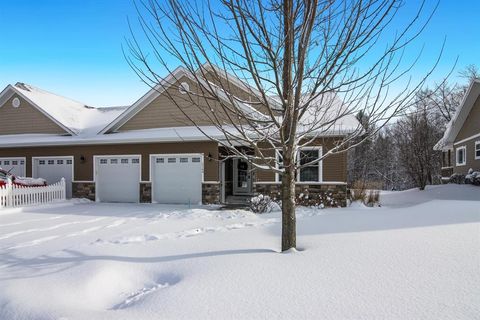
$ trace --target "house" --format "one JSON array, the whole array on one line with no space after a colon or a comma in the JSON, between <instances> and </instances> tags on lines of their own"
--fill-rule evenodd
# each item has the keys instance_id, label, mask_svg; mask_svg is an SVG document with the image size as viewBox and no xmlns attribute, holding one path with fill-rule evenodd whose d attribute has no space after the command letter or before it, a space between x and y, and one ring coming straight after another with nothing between
<instances>
[{"instance_id":1,"label":"house","mask_svg":"<svg viewBox=\"0 0 480 320\"><path fill-rule=\"evenodd\" d=\"M68 186L67 193L68 197L84 197L95 201L114 202L193 203L223 203L243 199L257 193L269 194L279 198L279 176L270 171L254 169L244 159L226 156L226 152L219 144L206 137L225 138L201 111L202 100L193 101L186 99L184 90L196 90L198 85L186 69L179 67L164 79L165 83L153 88L131 106L110 108L94 108L23 83L7 86L0 94L0 166L21 175L45 178L50 184L65 177ZM297 192L336 199L338 205L346 205L347 158L345 153L332 155L299 173ZM316 138L307 149L299 151L311 159L315 159L335 146L337 142L358 128L358 123L354 116L345 116L341 123ZM229 75L229 86L236 96L248 101L251 91L248 85ZM261 115L262 110L246 104L241 106ZM172 102L172 98L181 105L181 110ZM199 128L193 126L190 119L194 119Z\"/></svg>"},{"instance_id":2,"label":"house","mask_svg":"<svg viewBox=\"0 0 480 320\"><path fill-rule=\"evenodd\" d=\"M442 179L447 181L453 173L466 175L471 168L474 171L480 171L480 80L477 79L472 81L461 104L457 110L449 123L442 139L435 145L435 150L442 150Z\"/></svg>"}]
</instances>

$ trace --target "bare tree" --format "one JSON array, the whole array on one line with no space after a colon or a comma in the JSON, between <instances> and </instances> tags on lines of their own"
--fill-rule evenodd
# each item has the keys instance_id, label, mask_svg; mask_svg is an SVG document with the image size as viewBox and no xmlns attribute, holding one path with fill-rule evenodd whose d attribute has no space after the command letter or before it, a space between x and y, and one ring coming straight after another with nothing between
<instances>
[{"instance_id":1,"label":"bare tree","mask_svg":"<svg viewBox=\"0 0 480 320\"><path fill-rule=\"evenodd\" d=\"M442 116L434 109L429 108L427 100L423 99L425 93L421 91L418 95L417 105L414 112L405 115L394 124L393 132L393 136L396 142L401 164L405 169L407 173L415 184L420 190L424 190L427 184L433 184L435 177L439 176L439 170L441 166L441 152L434 150L434 146L442 136L444 120Z\"/></svg>"},{"instance_id":2,"label":"bare tree","mask_svg":"<svg viewBox=\"0 0 480 320\"><path fill-rule=\"evenodd\" d=\"M417 90L421 87L438 62L439 56L421 78L414 82L408 75L420 57L421 50L411 44L423 30L436 8L436 3L430 10L424 1L420 3L418 9L407 22L397 20L405 0L272 0L268 1L226 0L185 1L179 0L135 0L141 32L131 26L132 35L128 42L127 62L144 82L158 90L176 82L168 83L159 75L159 70L171 72L172 60L183 65L199 88L189 90L186 97L223 136L219 139L212 136L187 112L176 96L171 98L192 125L235 155L248 161L256 168L280 173L282 177L282 251L296 247L295 188L297 170L310 166L335 153L345 152L379 130L390 119L410 106ZM318 138L332 132L344 137L347 117L362 110L374 131L357 139L365 132L360 124L317 160L299 161L299 149L312 144ZM240 79L249 98L236 95L230 84ZM254 152L246 152L239 145L247 147ZM278 166L277 157L283 163Z\"/></svg>"}]
</instances>

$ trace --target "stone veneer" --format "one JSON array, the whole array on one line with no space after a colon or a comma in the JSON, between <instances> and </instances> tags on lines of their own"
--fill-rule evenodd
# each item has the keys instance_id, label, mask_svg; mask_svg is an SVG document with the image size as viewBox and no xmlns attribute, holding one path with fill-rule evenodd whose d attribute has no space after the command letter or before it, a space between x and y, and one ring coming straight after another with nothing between
<instances>
[{"instance_id":1,"label":"stone veneer","mask_svg":"<svg viewBox=\"0 0 480 320\"><path fill-rule=\"evenodd\" d=\"M329 184L325 183L319 184L302 184L296 184L296 203L299 205L311 206L322 205L326 207L345 207L347 204L347 184ZM281 200L281 187L280 183L254 183L255 194L261 194L270 196L274 200L278 201Z\"/></svg>"},{"instance_id":2,"label":"stone veneer","mask_svg":"<svg viewBox=\"0 0 480 320\"><path fill-rule=\"evenodd\" d=\"M75 198L85 198L90 200L95 201L95 183L93 182L73 182L72 185L72 197Z\"/></svg>"},{"instance_id":3,"label":"stone veneer","mask_svg":"<svg viewBox=\"0 0 480 320\"><path fill-rule=\"evenodd\" d=\"M151 182L141 182L140 185L140 202L143 203L151 203L152 199L152 193Z\"/></svg>"},{"instance_id":4,"label":"stone veneer","mask_svg":"<svg viewBox=\"0 0 480 320\"><path fill-rule=\"evenodd\" d=\"M202 203L205 204L219 204L220 202L220 195L221 191L220 184L219 182L215 182L211 183L202 183Z\"/></svg>"}]
</instances>

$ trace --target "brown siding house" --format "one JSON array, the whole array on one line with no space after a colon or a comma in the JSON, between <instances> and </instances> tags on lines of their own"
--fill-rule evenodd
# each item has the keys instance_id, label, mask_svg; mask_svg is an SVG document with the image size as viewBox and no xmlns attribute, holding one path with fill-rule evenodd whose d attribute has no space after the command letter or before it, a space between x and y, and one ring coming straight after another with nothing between
<instances>
[{"instance_id":1,"label":"brown siding house","mask_svg":"<svg viewBox=\"0 0 480 320\"><path fill-rule=\"evenodd\" d=\"M67 194L73 197L83 197L98 201L113 202L214 203L242 201L258 192L277 196L280 182L277 175L269 171L254 169L240 158L227 157L222 147L205 136L204 131L210 136L220 138L221 134L214 128L202 108L213 110L228 123L232 120L219 103L199 99L192 101L181 91L186 88L192 92L199 89L186 70L179 68L166 78L170 85L152 89L131 106L120 108L94 108L22 83L7 87L0 95L0 116L4 125L0 126L0 166L21 175L45 178L51 184L65 177L68 187ZM346 152L328 157L307 171L298 173L298 193L314 193L336 197L340 205L345 205L347 166ZM329 134L316 139L304 152L320 157L345 136L340 134ZM232 79L232 90L243 99L250 99L251 89L237 80ZM202 127L203 133L191 125L191 119Z\"/></svg>"},{"instance_id":2,"label":"brown siding house","mask_svg":"<svg viewBox=\"0 0 480 320\"><path fill-rule=\"evenodd\" d=\"M442 163L442 178L447 182L452 174L458 174L465 175L471 170L476 171L480 171L480 80L473 80L459 108L450 122L443 137L434 148L443 151Z\"/></svg>"}]
</instances>

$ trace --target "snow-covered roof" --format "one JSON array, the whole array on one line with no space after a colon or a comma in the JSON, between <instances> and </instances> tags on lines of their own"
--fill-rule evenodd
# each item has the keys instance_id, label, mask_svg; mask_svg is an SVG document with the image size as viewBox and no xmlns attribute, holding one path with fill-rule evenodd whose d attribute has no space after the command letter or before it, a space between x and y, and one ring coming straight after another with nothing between
<instances>
[{"instance_id":1,"label":"snow-covered roof","mask_svg":"<svg viewBox=\"0 0 480 320\"><path fill-rule=\"evenodd\" d=\"M209 125L204 127L200 127L202 131L194 127L159 128L151 129L136 130L107 134L69 136L50 134L34 134L8 135L0 136L0 148L17 147L42 146L67 145L109 144L152 142L166 142L189 141L205 141L209 140L204 133L216 139L221 139L225 136L216 128Z\"/></svg>"},{"instance_id":2,"label":"snow-covered roof","mask_svg":"<svg viewBox=\"0 0 480 320\"><path fill-rule=\"evenodd\" d=\"M169 128L160 128L141 130L134 130L123 132L115 132L116 129L160 95L163 90L174 82L173 80L190 73L184 68L180 67L163 80L167 83L160 84L148 92L130 107L114 107L94 108L81 103L23 83L18 83L14 86L10 85L0 94L0 103L16 93L25 99L68 132L72 136L53 134L30 134L0 135L0 147L38 146L57 145L131 143L140 142L195 141L205 141L209 139L204 133L219 140L225 137L223 132L213 126L203 126L200 130L193 126ZM344 135L358 130L359 124L355 116L345 112L343 103L333 92L325 104L327 95L317 98L312 104L313 106L305 116L299 128L300 131L311 131L311 121L321 114L321 119L332 124L321 128L311 134L322 136ZM266 117L247 102L237 101L237 107L242 109L246 113L256 117ZM229 100L226 93L217 87L217 93L222 99ZM256 134L259 132L254 130L251 134ZM232 136L235 130L232 128Z\"/></svg>"},{"instance_id":3,"label":"snow-covered roof","mask_svg":"<svg viewBox=\"0 0 480 320\"><path fill-rule=\"evenodd\" d=\"M36 107L40 109L63 127L68 129L67 131L76 135L89 135L96 134L100 128L109 123L125 109L125 107L99 108L90 107L85 104L44 90L25 83L18 83L11 87L20 95Z\"/></svg>"},{"instance_id":4,"label":"snow-covered roof","mask_svg":"<svg viewBox=\"0 0 480 320\"><path fill-rule=\"evenodd\" d=\"M460 105L451 120L447 125L446 129L443 136L437 143L434 147L435 150L442 150L451 149L455 140L470 112L472 108L480 94L480 79L474 79L471 83Z\"/></svg>"}]
</instances>

